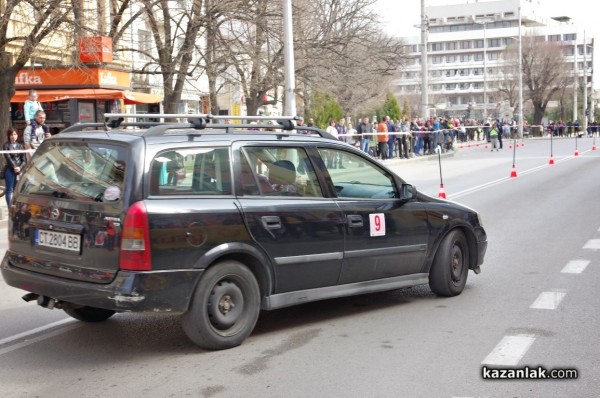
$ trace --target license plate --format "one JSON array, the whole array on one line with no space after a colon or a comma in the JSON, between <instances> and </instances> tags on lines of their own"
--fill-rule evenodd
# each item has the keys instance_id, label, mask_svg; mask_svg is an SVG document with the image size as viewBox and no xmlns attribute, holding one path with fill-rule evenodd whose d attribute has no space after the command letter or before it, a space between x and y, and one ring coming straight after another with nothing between
<instances>
[{"instance_id":1,"label":"license plate","mask_svg":"<svg viewBox=\"0 0 600 398\"><path fill-rule=\"evenodd\" d=\"M80 235L46 230L36 229L35 244L39 246L47 247L72 251L76 252L80 252L81 239Z\"/></svg>"}]
</instances>

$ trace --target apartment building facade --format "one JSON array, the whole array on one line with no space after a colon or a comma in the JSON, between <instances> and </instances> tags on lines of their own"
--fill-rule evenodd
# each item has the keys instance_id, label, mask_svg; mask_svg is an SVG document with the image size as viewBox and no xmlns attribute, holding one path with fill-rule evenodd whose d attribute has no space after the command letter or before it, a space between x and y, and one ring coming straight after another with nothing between
<instances>
[{"instance_id":1,"label":"apartment building facade","mask_svg":"<svg viewBox=\"0 0 600 398\"><path fill-rule=\"evenodd\" d=\"M534 36L536 40L553 41L563 45L564 60L572 70L573 83L569 90L572 97L577 75L577 86L581 92L585 84L588 91L588 99L594 104L593 80L593 39L585 36L584 29L568 22L568 17L559 18L563 23L542 14L544 10L539 0L506 0L427 7L425 11L428 18L428 115L466 117L480 120L489 117L504 119L515 119L518 112L498 89L504 78L507 62L503 54L509 47L518 48L519 32L519 6L521 17L521 37ZM415 108L421 104L421 37L405 38L409 46L408 56L412 59L394 82L394 92L398 98L408 98L416 114L422 114L420 109ZM580 93L577 109L580 119L584 109ZM528 113L528 105L526 100L524 107L526 118ZM569 116L574 108L571 101ZM556 106L556 102L551 102L549 108Z\"/></svg>"}]
</instances>

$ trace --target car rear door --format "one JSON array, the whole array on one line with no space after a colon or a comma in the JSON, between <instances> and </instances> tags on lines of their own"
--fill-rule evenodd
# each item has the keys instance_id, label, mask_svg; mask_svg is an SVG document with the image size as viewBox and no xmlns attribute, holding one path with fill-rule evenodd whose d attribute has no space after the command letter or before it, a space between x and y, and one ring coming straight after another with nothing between
<instances>
[{"instance_id":1,"label":"car rear door","mask_svg":"<svg viewBox=\"0 0 600 398\"><path fill-rule=\"evenodd\" d=\"M323 196L321 187L304 148L298 145L258 145L248 144L239 146L240 166L237 192L246 223L253 238L267 253L274 265L276 277L276 293L337 285L340 276L343 253L344 234L342 213L335 200Z\"/></svg>"},{"instance_id":2,"label":"car rear door","mask_svg":"<svg viewBox=\"0 0 600 398\"><path fill-rule=\"evenodd\" d=\"M338 146L335 148L319 147L318 151L324 159L338 159L338 162L332 162L330 167L326 166L328 177L333 185L337 204L341 208L345 222L345 237L344 257L340 284L376 279L423 273L429 234L429 228L426 212L422 204L416 201L401 201L394 177L374 161Z\"/></svg>"}]
</instances>

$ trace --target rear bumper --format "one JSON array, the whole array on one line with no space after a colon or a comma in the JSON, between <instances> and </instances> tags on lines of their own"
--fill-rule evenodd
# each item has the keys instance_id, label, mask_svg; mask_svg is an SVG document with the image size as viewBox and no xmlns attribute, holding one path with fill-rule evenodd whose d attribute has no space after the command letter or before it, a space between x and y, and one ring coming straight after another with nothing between
<instances>
[{"instance_id":1,"label":"rear bumper","mask_svg":"<svg viewBox=\"0 0 600 398\"><path fill-rule=\"evenodd\" d=\"M138 272L126 271L120 271L110 284L99 284L79 281L51 276L26 270L13 266L8 259L8 251L0 265L3 278L8 285L57 300L82 305L113 310L120 312L166 312L181 313L187 310L195 286L204 270L177 270Z\"/></svg>"}]
</instances>

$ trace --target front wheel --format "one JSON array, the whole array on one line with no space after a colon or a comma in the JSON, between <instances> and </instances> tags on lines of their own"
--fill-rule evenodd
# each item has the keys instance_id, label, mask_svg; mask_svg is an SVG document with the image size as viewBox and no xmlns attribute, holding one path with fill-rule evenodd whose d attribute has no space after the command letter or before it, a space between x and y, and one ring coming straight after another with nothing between
<instances>
[{"instance_id":1,"label":"front wheel","mask_svg":"<svg viewBox=\"0 0 600 398\"><path fill-rule=\"evenodd\" d=\"M187 336L196 344L204 348L214 350L231 348L239 345L250 335L258 319L260 308L260 290L254 274L244 265L235 261L225 261L208 268L202 277L195 291L189 308L182 318L182 326Z\"/></svg>"},{"instance_id":2,"label":"front wheel","mask_svg":"<svg viewBox=\"0 0 600 398\"><path fill-rule=\"evenodd\" d=\"M63 311L72 317L80 321L89 322L101 322L106 320L115 314L116 311L86 306L73 308L74 307L67 307L63 308Z\"/></svg>"},{"instance_id":3,"label":"front wheel","mask_svg":"<svg viewBox=\"0 0 600 398\"><path fill-rule=\"evenodd\" d=\"M464 234L459 230L453 230L444 238L435 256L429 275L429 286L434 293L441 296L455 296L461 293L465 287L468 274L469 262L468 244Z\"/></svg>"}]
</instances>

